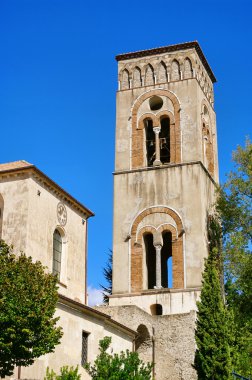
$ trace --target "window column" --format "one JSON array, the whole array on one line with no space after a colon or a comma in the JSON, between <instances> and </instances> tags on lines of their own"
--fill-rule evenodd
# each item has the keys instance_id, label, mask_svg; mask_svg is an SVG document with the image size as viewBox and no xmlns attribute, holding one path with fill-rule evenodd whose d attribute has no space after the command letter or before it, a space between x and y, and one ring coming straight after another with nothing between
<instances>
[{"instance_id":1,"label":"window column","mask_svg":"<svg viewBox=\"0 0 252 380\"><path fill-rule=\"evenodd\" d=\"M160 156L160 147L159 134L161 130L161 128L159 127L154 127L153 130L155 134L155 149L156 157L153 163L154 166L159 166L161 165Z\"/></svg>"},{"instance_id":2,"label":"window column","mask_svg":"<svg viewBox=\"0 0 252 380\"><path fill-rule=\"evenodd\" d=\"M161 244L157 244L156 246L155 244L156 256L156 286L153 288L158 289L162 288L161 281L161 252L162 246Z\"/></svg>"}]
</instances>

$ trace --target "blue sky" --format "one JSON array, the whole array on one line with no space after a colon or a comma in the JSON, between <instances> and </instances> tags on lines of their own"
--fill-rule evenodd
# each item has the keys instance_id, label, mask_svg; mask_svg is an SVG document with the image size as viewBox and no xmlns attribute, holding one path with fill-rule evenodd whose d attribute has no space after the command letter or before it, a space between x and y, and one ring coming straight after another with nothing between
<instances>
[{"instance_id":1,"label":"blue sky","mask_svg":"<svg viewBox=\"0 0 252 380\"><path fill-rule=\"evenodd\" d=\"M250 0L230 1L223 0L203 1L129 1L31 0L0 0L0 111L1 141L0 163L24 159L34 164L80 201L95 212L96 216L89 223L88 283L96 289L103 281L102 268L105 264L107 251L112 247L112 175L114 164L115 102L117 84L117 66L113 56L120 53L197 40L200 44L218 80L215 86L215 108L217 116L220 177L222 181L231 167L231 153L238 144L244 144L245 136L251 134L252 52L251 48L252 30L251 22L252 4Z\"/></svg>"}]
</instances>

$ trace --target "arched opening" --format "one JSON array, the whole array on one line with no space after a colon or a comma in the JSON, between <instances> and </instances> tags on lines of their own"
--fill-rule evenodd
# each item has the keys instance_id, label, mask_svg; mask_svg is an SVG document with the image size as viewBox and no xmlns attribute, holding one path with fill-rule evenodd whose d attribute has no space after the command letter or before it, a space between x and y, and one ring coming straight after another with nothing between
<instances>
[{"instance_id":1,"label":"arched opening","mask_svg":"<svg viewBox=\"0 0 252 380\"><path fill-rule=\"evenodd\" d=\"M148 233L144 235L144 240L146 259L147 279L147 288L149 289L153 289L156 284L156 253L155 248L153 244L153 235L150 233Z\"/></svg>"},{"instance_id":2,"label":"arched opening","mask_svg":"<svg viewBox=\"0 0 252 380\"><path fill-rule=\"evenodd\" d=\"M161 119L160 144L160 159L163 164L171 162L170 161L170 121L168 117L163 117Z\"/></svg>"},{"instance_id":3,"label":"arched opening","mask_svg":"<svg viewBox=\"0 0 252 380\"><path fill-rule=\"evenodd\" d=\"M155 134L153 130L153 121L150 119L146 119L145 122L145 126L146 146L146 150L147 162L147 166L152 166L155 159L156 154L155 151Z\"/></svg>"},{"instance_id":4,"label":"arched opening","mask_svg":"<svg viewBox=\"0 0 252 380\"><path fill-rule=\"evenodd\" d=\"M190 78L194 77L193 76L192 64L190 59L188 58L186 58L184 62L184 77L185 79Z\"/></svg>"},{"instance_id":5,"label":"arched opening","mask_svg":"<svg viewBox=\"0 0 252 380\"><path fill-rule=\"evenodd\" d=\"M60 279L61 270L62 254L62 237L58 229L55 229L53 236L53 275L54 273L57 277L59 281Z\"/></svg>"},{"instance_id":6,"label":"arched opening","mask_svg":"<svg viewBox=\"0 0 252 380\"><path fill-rule=\"evenodd\" d=\"M141 87L142 83L141 72L139 68L137 66L134 70L133 75L133 87Z\"/></svg>"},{"instance_id":7,"label":"arched opening","mask_svg":"<svg viewBox=\"0 0 252 380\"><path fill-rule=\"evenodd\" d=\"M145 78L145 83L146 87L148 85L153 85L154 83L154 71L151 65L149 64L146 69Z\"/></svg>"},{"instance_id":8,"label":"arched opening","mask_svg":"<svg viewBox=\"0 0 252 380\"><path fill-rule=\"evenodd\" d=\"M171 79L174 80L179 80L180 78L180 69L179 64L177 60L173 60L171 67Z\"/></svg>"},{"instance_id":9,"label":"arched opening","mask_svg":"<svg viewBox=\"0 0 252 380\"><path fill-rule=\"evenodd\" d=\"M150 310L152 315L163 315L163 308L161 304L154 304L150 306Z\"/></svg>"},{"instance_id":10,"label":"arched opening","mask_svg":"<svg viewBox=\"0 0 252 380\"><path fill-rule=\"evenodd\" d=\"M136 351L145 351L146 349L147 348L151 346L151 340L149 332L146 326L142 324L140 324L137 329L137 336L135 342L135 347Z\"/></svg>"},{"instance_id":11,"label":"arched opening","mask_svg":"<svg viewBox=\"0 0 252 380\"><path fill-rule=\"evenodd\" d=\"M2 234L3 218L4 202L3 198L0 193L0 239L2 238Z\"/></svg>"},{"instance_id":12,"label":"arched opening","mask_svg":"<svg viewBox=\"0 0 252 380\"><path fill-rule=\"evenodd\" d=\"M155 96L162 98L164 103L168 102L172 105L170 111L163 111L162 115L170 118L170 162L175 163L181 163L181 130L180 126L181 120L180 105L177 98L175 96L171 91L163 89L154 89L156 90L147 91L140 96L139 97L133 106L131 115L132 117L132 135L132 144L131 165L132 169L143 167L148 165L146 157L146 145L145 140L146 136L144 128L145 126L144 119L151 118L153 121L153 126L157 128L155 132L159 135L159 134L157 129L161 127L160 124L161 114L150 114L146 108L143 108L140 113L140 109L146 100L148 101ZM160 163L160 157L154 157L156 161ZM141 114L143 110L145 114Z\"/></svg>"},{"instance_id":13,"label":"arched opening","mask_svg":"<svg viewBox=\"0 0 252 380\"><path fill-rule=\"evenodd\" d=\"M160 83L167 82L167 73L166 66L164 62L161 62L159 66L158 75L158 82Z\"/></svg>"},{"instance_id":14,"label":"arched opening","mask_svg":"<svg viewBox=\"0 0 252 380\"><path fill-rule=\"evenodd\" d=\"M154 96L149 99L149 102L150 108L153 112L154 111L161 109L163 105L163 99L161 97L157 96Z\"/></svg>"},{"instance_id":15,"label":"arched opening","mask_svg":"<svg viewBox=\"0 0 252 380\"><path fill-rule=\"evenodd\" d=\"M121 88L122 90L129 89L130 87L129 77L129 73L127 69L125 69L125 71L124 69L122 73Z\"/></svg>"},{"instance_id":16,"label":"arched opening","mask_svg":"<svg viewBox=\"0 0 252 380\"><path fill-rule=\"evenodd\" d=\"M163 241L163 246L161 252L161 283L162 287L167 288L171 288L172 286L172 235L170 231L166 231L162 233Z\"/></svg>"}]
</instances>

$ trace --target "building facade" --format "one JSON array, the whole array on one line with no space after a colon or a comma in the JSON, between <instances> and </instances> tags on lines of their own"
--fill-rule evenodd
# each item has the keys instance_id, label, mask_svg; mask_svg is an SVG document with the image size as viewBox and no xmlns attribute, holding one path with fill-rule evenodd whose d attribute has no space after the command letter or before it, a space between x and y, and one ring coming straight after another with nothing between
<instances>
[{"instance_id":1,"label":"building facade","mask_svg":"<svg viewBox=\"0 0 252 380\"><path fill-rule=\"evenodd\" d=\"M122 348L132 350L135 332L130 329L111 319L108 315L95 310L87 306L86 265L87 224L88 218L94 215L90 210L81 204L33 165L25 161L18 161L6 164L0 164L0 238L14 247L14 252L18 255L22 250L28 256L32 257L34 261L40 261L48 270L58 276L59 298L55 315L60 318L58 323L63 329L63 336L59 345L55 347L55 352L38 358L33 365L28 367L16 368L13 378L34 379L43 379L45 375L47 366L58 372L60 367L64 365L79 365L83 380L90 378L81 366L87 361L93 361L98 353L99 340L106 336L111 336L113 350L118 353Z\"/></svg>"},{"instance_id":2,"label":"building facade","mask_svg":"<svg viewBox=\"0 0 252 380\"><path fill-rule=\"evenodd\" d=\"M192 365L195 347L194 338L194 326L196 303L199 298L204 260L208 254L208 219L215 200L215 188L218 181L218 168L216 122L214 107L213 84L216 80L212 71L198 43L192 42L177 45L125 54L117 56L119 88L117 94L115 171L114 176L113 282L113 292L110 299L108 312L123 323L130 321L130 325L139 332L143 331L148 340L149 346L144 339L139 347L141 354L150 360L153 356L154 345L149 342L155 341L155 379L195 379L195 374ZM119 310L126 307L130 318ZM187 354L183 354L186 346Z\"/></svg>"},{"instance_id":3,"label":"building facade","mask_svg":"<svg viewBox=\"0 0 252 380\"><path fill-rule=\"evenodd\" d=\"M23 251L35 260L39 260L59 277L59 300L56 313L64 330L62 342L53 353L40 358L30 368L22 368L21 378L32 379L43 379L47 365L57 371L61 365L81 365L83 359L91 361L97 356L99 339L106 335L112 336L114 352L129 349L136 349L143 360L154 362L153 377L157 380L196 380L197 376L192 366L194 360L196 304L200 297L201 282L204 260L208 254L208 222L215 200L215 191L218 175L217 141L213 86L216 79L198 43L191 42L182 44L118 55L118 83L116 121L116 143L114 185L113 270L113 287L108 306L91 308L86 305L86 238L88 218L94 214L62 189L33 165L23 161L0 165L0 236L9 244L13 244L16 253ZM83 379L88 378L87 374L81 369Z\"/></svg>"}]
</instances>

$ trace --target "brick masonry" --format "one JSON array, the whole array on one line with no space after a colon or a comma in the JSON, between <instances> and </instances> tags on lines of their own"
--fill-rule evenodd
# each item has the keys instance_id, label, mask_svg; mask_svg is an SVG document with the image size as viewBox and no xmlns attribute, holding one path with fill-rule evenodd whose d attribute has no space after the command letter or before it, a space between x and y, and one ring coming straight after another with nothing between
<instances>
[{"instance_id":1,"label":"brick masonry","mask_svg":"<svg viewBox=\"0 0 252 380\"><path fill-rule=\"evenodd\" d=\"M183 240L182 236L183 234L182 223L180 219L176 213L172 210L167 207L150 207L138 215L133 224L131 230L131 290L133 293L143 290L143 251L142 240L141 238L145 232L157 232L150 229L150 227L145 227L141 229L141 233L136 237L137 232L137 228L140 222L148 215L156 213L164 213L171 216L176 223L178 231L178 237L176 237L175 230L171 225L162 225L160 233L166 230L172 232L172 246L173 268L173 289L182 289L184 286L184 264L183 255Z\"/></svg>"},{"instance_id":2,"label":"brick masonry","mask_svg":"<svg viewBox=\"0 0 252 380\"><path fill-rule=\"evenodd\" d=\"M180 137L181 133L180 128L180 106L178 101L175 95L171 92L167 90L163 89L156 89L145 93L141 95L135 103L132 110L132 168L137 168L145 166L144 163L144 128L143 117L138 122L138 111L141 105L145 100L154 96L165 96L171 100L174 108L174 116L169 112L163 112L155 116L152 114L143 116L145 119L149 117L153 120L153 126L159 126L160 122L160 117L166 115L170 118L170 136L171 154L170 163L181 163L181 144Z\"/></svg>"}]
</instances>

